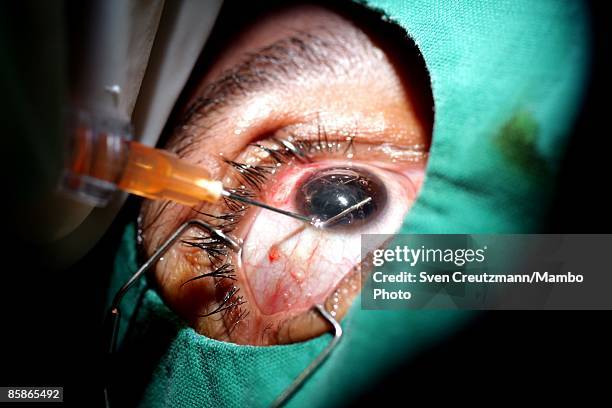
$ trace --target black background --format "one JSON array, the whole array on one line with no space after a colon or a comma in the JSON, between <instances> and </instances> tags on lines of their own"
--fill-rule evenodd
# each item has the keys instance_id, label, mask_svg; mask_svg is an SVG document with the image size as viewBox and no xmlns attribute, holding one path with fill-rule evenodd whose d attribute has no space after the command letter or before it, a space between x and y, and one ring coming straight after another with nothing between
<instances>
[{"instance_id":1,"label":"black background","mask_svg":"<svg viewBox=\"0 0 612 408\"><path fill-rule=\"evenodd\" d=\"M606 312L493 312L483 313L456 335L437 344L382 379L373 373L371 389L363 390L356 401L375 404L394 397L404 398L407 403L423 402L433 404L444 402L459 404L497 403L513 401L527 405L538 397L547 403L560 398L577 397L585 405L585 399L605 394L610 381L611 352L610 313ZM14 238L10 229L6 229L0 289L0 312L2 316L0 332L0 386L64 386L66 403L75 406L97 406L102 403L101 327L105 289L114 254L124 225L136 216L138 201L131 199L94 251L67 271L51 272L36 263L36 256L28 246ZM603 1L591 4L595 47L593 70L587 96L563 168L558 196L550 216L548 232L569 233L610 233L610 168L611 158L609 98L610 15Z\"/></svg>"}]
</instances>

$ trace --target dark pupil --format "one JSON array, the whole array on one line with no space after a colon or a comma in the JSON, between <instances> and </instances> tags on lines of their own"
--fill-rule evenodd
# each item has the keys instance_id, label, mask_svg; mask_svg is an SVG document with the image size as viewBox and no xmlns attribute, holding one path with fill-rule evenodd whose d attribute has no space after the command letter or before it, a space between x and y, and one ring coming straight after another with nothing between
<instances>
[{"instance_id":1,"label":"dark pupil","mask_svg":"<svg viewBox=\"0 0 612 408\"><path fill-rule=\"evenodd\" d=\"M340 167L323 169L309 177L298 190L296 197L296 205L302 214L318 218L323 222L371 196L372 200L358 209L351 212L333 223L333 225L361 225L373 218L386 203L386 191L381 181L375 176L361 169Z\"/></svg>"}]
</instances>

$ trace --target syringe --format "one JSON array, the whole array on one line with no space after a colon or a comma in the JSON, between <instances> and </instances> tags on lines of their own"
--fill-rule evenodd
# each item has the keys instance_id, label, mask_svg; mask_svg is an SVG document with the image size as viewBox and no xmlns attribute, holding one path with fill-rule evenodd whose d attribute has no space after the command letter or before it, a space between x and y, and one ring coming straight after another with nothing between
<instances>
[{"instance_id":1,"label":"syringe","mask_svg":"<svg viewBox=\"0 0 612 408\"><path fill-rule=\"evenodd\" d=\"M91 126L76 126L71 132L69 152L61 188L91 204L101 206L106 204L114 191L121 190L150 199L169 200L193 207L203 202L215 203L224 197L263 208L312 224L314 220L305 216L271 206L226 190L221 181L213 179L204 168L187 162L170 152L150 147L128 139L122 135L122 131L100 131Z\"/></svg>"}]
</instances>

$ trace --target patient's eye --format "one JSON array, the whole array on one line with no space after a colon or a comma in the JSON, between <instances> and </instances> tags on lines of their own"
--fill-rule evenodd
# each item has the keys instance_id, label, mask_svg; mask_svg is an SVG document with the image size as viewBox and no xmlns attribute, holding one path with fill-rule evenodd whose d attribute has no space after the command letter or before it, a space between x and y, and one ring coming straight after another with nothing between
<instances>
[{"instance_id":1,"label":"patient's eye","mask_svg":"<svg viewBox=\"0 0 612 408\"><path fill-rule=\"evenodd\" d=\"M249 195L256 195L258 199L277 208L305 215L327 224L324 229L313 228L300 221L273 212L252 208L237 216L244 220L232 232L244 241L241 257L232 264L240 264L240 269L248 285L250 302L261 316L295 316L308 310L315 304L324 303L334 290L339 290L335 303L330 305L332 315L339 314L341 305L356 293L357 268L361 261L360 234L392 232L396 230L415 198L417 181L414 177L422 166L422 159L415 162L413 156L399 160L389 153L395 149L387 145L384 153L378 146L366 144L357 136L341 141L336 141L328 133L325 142L318 134L315 142L291 139L292 145L297 147L298 153L288 151L281 145L276 144L277 137L262 141L246 149L239 157L247 164L232 162L233 169L239 169L226 178L225 184L235 186L235 191ZM230 203L235 213L242 210L242 203ZM360 207L341 216L346 209L361 203ZM252 182L257 174L257 183Z\"/></svg>"},{"instance_id":2,"label":"patient's eye","mask_svg":"<svg viewBox=\"0 0 612 408\"><path fill-rule=\"evenodd\" d=\"M214 237L194 229L158 263L155 274L160 293L169 306L205 336L236 343L265 345L300 341L316 336L328 328L311 309L316 304L322 304L340 320L360 289L360 234L396 233L417 196L424 174L432 124L432 105L427 76L422 63L411 46L387 49L349 20L319 6L294 6L266 15L229 44L193 90L166 147L188 160L203 166L236 194L252 197L275 207L304 215L326 225L319 229L295 219L231 200L189 208L170 203L146 202L142 209L143 246L149 254L184 221L191 218L201 218L244 242L239 254ZM403 33L394 32L400 40Z\"/></svg>"}]
</instances>

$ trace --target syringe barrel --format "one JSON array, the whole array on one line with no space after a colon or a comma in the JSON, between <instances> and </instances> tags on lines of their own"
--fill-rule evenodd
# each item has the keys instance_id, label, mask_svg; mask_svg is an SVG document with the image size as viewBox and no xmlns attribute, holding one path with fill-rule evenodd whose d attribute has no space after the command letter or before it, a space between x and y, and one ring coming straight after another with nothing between
<instances>
[{"instance_id":1,"label":"syringe barrel","mask_svg":"<svg viewBox=\"0 0 612 408\"><path fill-rule=\"evenodd\" d=\"M109 202L113 194L117 189L117 184L125 168L127 161L131 131L129 123L116 119L110 119L106 117L94 116L81 112L76 112L67 120L66 135L67 142L64 163L64 169L59 188L82 202L99 207L104 206Z\"/></svg>"}]
</instances>

